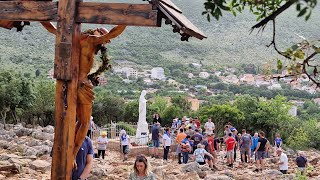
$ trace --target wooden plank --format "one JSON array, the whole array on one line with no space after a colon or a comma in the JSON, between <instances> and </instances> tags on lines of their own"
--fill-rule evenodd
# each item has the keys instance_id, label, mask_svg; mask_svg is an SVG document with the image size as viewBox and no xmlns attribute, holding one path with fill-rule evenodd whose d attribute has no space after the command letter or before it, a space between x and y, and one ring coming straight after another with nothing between
<instances>
[{"instance_id":1,"label":"wooden plank","mask_svg":"<svg viewBox=\"0 0 320 180\"><path fill-rule=\"evenodd\" d=\"M60 0L59 3L58 17L56 40L55 69L56 74L58 78L56 85L55 110L55 132L53 154L51 172L51 179L58 180L70 180L72 176L73 158L76 116L77 98L78 76L79 70L80 48L81 28L80 24L75 23L74 19L76 10L76 0Z\"/></svg>"},{"instance_id":2,"label":"wooden plank","mask_svg":"<svg viewBox=\"0 0 320 180\"><path fill-rule=\"evenodd\" d=\"M137 4L115 3L100 3L84 2L79 4L78 9L78 15L76 15L76 22L79 23L109 24L117 24L137 26L149 26L153 27L157 26L157 10L153 10L151 4ZM15 21L49 21L53 22L58 21L58 2L42 1L0 1L0 19L4 20Z\"/></svg>"},{"instance_id":3,"label":"wooden plank","mask_svg":"<svg viewBox=\"0 0 320 180\"><path fill-rule=\"evenodd\" d=\"M76 18L77 22L85 23L108 24L116 24L136 26L157 26L157 10L152 10L152 4L137 4L115 3L101 3L87 2L83 2L79 4L78 14Z\"/></svg>"},{"instance_id":4,"label":"wooden plank","mask_svg":"<svg viewBox=\"0 0 320 180\"><path fill-rule=\"evenodd\" d=\"M42 1L0 1L0 19L5 20L23 21L27 20L28 21L56 21L57 19L58 2Z\"/></svg>"}]
</instances>

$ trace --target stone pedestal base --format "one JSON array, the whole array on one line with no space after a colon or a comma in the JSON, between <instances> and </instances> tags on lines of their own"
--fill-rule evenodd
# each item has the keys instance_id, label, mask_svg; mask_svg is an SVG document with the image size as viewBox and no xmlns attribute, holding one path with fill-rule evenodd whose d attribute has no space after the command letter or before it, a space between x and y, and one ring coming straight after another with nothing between
<instances>
[{"instance_id":1,"label":"stone pedestal base","mask_svg":"<svg viewBox=\"0 0 320 180\"><path fill-rule=\"evenodd\" d=\"M149 137L149 133L148 124L146 123L141 124L143 123L139 124L138 125L136 133L136 143L139 145L147 145Z\"/></svg>"}]
</instances>

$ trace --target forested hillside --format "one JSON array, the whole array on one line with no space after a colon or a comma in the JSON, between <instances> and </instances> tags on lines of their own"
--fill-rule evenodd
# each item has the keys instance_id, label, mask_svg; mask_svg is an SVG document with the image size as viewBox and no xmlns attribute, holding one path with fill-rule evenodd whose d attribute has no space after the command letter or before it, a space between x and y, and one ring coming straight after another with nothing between
<instances>
[{"instance_id":1,"label":"forested hillside","mask_svg":"<svg viewBox=\"0 0 320 180\"><path fill-rule=\"evenodd\" d=\"M209 37L201 41L191 37L188 42L181 42L178 34L172 33L172 27L164 24L161 28L139 27L129 27L120 37L113 40L109 47L113 60L128 60L133 61L138 64L156 66L166 66L173 63L196 62L201 62L208 65L227 65L234 66L238 64L249 63L261 64L270 61L275 58L274 50L265 46L270 43L271 37L270 24L262 34L253 33L249 34L250 28L256 23L253 16L246 13L234 17L230 14L223 17L221 21L214 21L208 22L205 16L200 15L203 10L203 1L199 0L173 0L174 3L182 9L186 16ZM0 55L1 69L16 68L14 69L29 70L33 71L37 69L45 72L53 67L54 41L53 35L49 33L37 23L33 22L30 26L26 27L22 32L16 32L13 30L0 29ZM320 25L320 18L319 7L317 7L309 21L305 22L303 18L296 18L297 12L293 10L289 11L282 15L277 23L277 34L280 47L285 48L290 46L300 39L296 34L312 39L317 37ZM86 24L81 27L84 30L90 27L100 27L103 25L88 25ZM129 3L144 3L146 2L134 0ZM114 0L111 2L127 2ZM110 28L113 26L106 26Z\"/></svg>"}]
</instances>

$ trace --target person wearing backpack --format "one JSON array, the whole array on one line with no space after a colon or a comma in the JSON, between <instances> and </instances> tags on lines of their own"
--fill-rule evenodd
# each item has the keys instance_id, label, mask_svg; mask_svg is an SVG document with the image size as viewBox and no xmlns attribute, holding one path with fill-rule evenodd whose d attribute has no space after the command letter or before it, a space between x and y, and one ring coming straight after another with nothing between
<instances>
[{"instance_id":1,"label":"person wearing backpack","mask_svg":"<svg viewBox=\"0 0 320 180\"><path fill-rule=\"evenodd\" d=\"M183 163L186 164L187 164L189 156L189 154L192 150L191 145L191 141L190 136L186 136L186 138L182 140L180 145L182 154L183 156Z\"/></svg>"},{"instance_id":2,"label":"person wearing backpack","mask_svg":"<svg viewBox=\"0 0 320 180\"><path fill-rule=\"evenodd\" d=\"M207 162L209 166L212 170L214 170L213 167L213 163L212 161L213 157L210 153L205 150L203 145L201 143L197 145L197 149L194 151L193 156L198 164L201 165L205 165L206 163Z\"/></svg>"},{"instance_id":3,"label":"person wearing backpack","mask_svg":"<svg viewBox=\"0 0 320 180\"><path fill-rule=\"evenodd\" d=\"M252 141L251 135L246 133L246 129L243 129L242 131L242 135L240 141L240 152L242 161L246 163L250 162L250 153L251 149Z\"/></svg>"},{"instance_id":4,"label":"person wearing backpack","mask_svg":"<svg viewBox=\"0 0 320 180\"><path fill-rule=\"evenodd\" d=\"M123 128L120 132L120 138L121 148L123 155L123 159L124 157L123 161L126 161L128 159L129 147L130 143L130 139L128 135L127 135L125 130Z\"/></svg>"}]
</instances>

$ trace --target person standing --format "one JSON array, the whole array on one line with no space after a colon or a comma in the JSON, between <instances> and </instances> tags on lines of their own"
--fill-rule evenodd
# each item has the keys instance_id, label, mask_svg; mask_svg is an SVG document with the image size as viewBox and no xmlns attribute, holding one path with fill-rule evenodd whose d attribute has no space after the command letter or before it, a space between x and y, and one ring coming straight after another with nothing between
<instances>
[{"instance_id":1,"label":"person standing","mask_svg":"<svg viewBox=\"0 0 320 180\"><path fill-rule=\"evenodd\" d=\"M212 123L212 119L213 118L209 117L207 122L206 122L204 127L205 131L205 134L209 134L207 135L213 134L215 130L215 126L213 122Z\"/></svg>"},{"instance_id":2,"label":"person standing","mask_svg":"<svg viewBox=\"0 0 320 180\"><path fill-rule=\"evenodd\" d=\"M93 120L93 116L90 117L89 128L87 134L88 137L92 139L92 135L95 129L96 129L95 124Z\"/></svg>"},{"instance_id":3,"label":"person standing","mask_svg":"<svg viewBox=\"0 0 320 180\"><path fill-rule=\"evenodd\" d=\"M279 162L278 163L280 172L283 174L287 174L288 168L288 160L287 155L283 152L284 151L280 148L276 150L277 155L280 156Z\"/></svg>"},{"instance_id":4,"label":"person standing","mask_svg":"<svg viewBox=\"0 0 320 180\"><path fill-rule=\"evenodd\" d=\"M105 155L106 148L108 143L107 134L108 133L104 131L103 130L97 140L98 157L100 158L100 155L102 155L102 159L104 159Z\"/></svg>"},{"instance_id":5,"label":"person standing","mask_svg":"<svg viewBox=\"0 0 320 180\"><path fill-rule=\"evenodd\" d=\"M193 141L193 153L197 147L198 144L201 143L202 139L203 141L203 137L200 133L198 129L197 130L196 128L195 133L191 138Z\"/></svg>"},{"instance_id":6,"label":"person standing","mask_svg":"<svg viewBox=\"0 0 320 180\"><path fill-rule=\"evenodd\" d=\"M252 138L251 153L250 157L252 158L254 154L255 155L255 159L256 161L256 157L255 153L254 153L256 148L258 144L258 138L259 140L258 134L259 133L255 132L253 138Z\"/></svg>"},{"instance_id":7,"label":"person standing","mask_svg":"<svg viewBox=\"0 0 320 180\"><path fill-rule=\"evenodd\" d=\"M246 133L246 129L243 129L242 131L242 135L240 141L240 150L241 158L245 163L250 162L250 148L252 144L252 142L251 135Z\"/></svg>"},{"instance_id":8,"label":"person standing","mask_svg":"<svg viewBox=\"0 0 320 180\"><path fill-rule=\"evenodd\" d=\"M163 160L168 160L167 157L170 149L171 143L170 131L169 128L166 128L163 136L163 150L164 148Z\"/></svg>"},{"instance_id":9,"label":"person standing","mask_svg":"<svg viewBox=\"0 0 320 180\"><path fill-rule=\"evenodd\" d=\"M160 123L160 125L164 125L162 123L162 120L159 114L157 113L156 112L153 116L153 123Z\"/></svg>"},{"instance_id":10,"label":"person standing","mask_svg":"<svg viewBox=\"0 0 320 180\"><path fill-rule=\"evenodd\" d=\"M72 174L72 180L83 180L87 178L92 168L93 164L93 152L94 154L92 143L89 137L85 137L85 138L77 154L76 159L76 168L73 169Z\"/></svg>"},{"instance_id":11,"label":"person standing","mask_svg":"<svg viewBox=\"0 0 320 180\"><path fill-rule=\"evenodd\" d=\"M304 155L304 153L300 151L298 154L298 157L296 159L296 164L298 167L298 171L302 173L300 174L304 175L306 172L307 163L307 159Z\"/></svg>"},{"instance_id":12,"label":"person standing","mask_svg":"<svg viewBox=\"0 0 320 180\"><path fill-rule=\"evenodd\" d=\"M234 150L236 142L234 138L233 139L232 134L231 131L228 135L228 139L227 137L225 144L226 142L226 149L227 159L227 163L229 167L233 167L234 157Z\"/></svg>"},{"instance_id":13,"label":"person standing","mask_svg":"<svg viewBox=\"0 0 320 180\"><path fill-rule=\"evenodd\" d=\"M129 149L130 139L128 135L127 135L125 130L123 128L120 132L120 140L122 149L123 157L123 161L125 161L128 159L127 155L128 157Z\"/></svg>"},{"instance_id":14,"label":"person standing","mask_svg":"<svg viewBox=\"0 0 320 180\"><path fill-rule=\"evenodd\" d=\"M255 150L255 151L257 158L256 163L257 167L254 171L254 172L258 172L260 171L261 173L264 167L266 155L267 141L266 137L265 139L265 134L262 130L260 133L260 136L258 140L258 144Z\"/></svg>"},{"instance_id":15,"label":"person standing","mask_svg":"<svg viewBox=\"0 0 320 180\"><path fill-rule=\"evenodd\" d=\"M277 148L281 148L282 144L282 137L281 139L279 132L278 134L277 132L276 137L274 141L274 146Z\"/></svg>"},{"instance_id":16,"label":"person standing","mask_svg":"<svg viewBox=\"0 0 320 180\"><path fill-rule=\"evenodd\" d=\"M181 145L181 150L183 157L183 163L186 164L187 164L189 156L189 153L192 151L191 140L190 136L186 136L186 138L182 140Z\"/></svg>"},{"instance_id":17,"label":"person standing","mask_svg":"<svg viewBox=\"0 0 320 180\"><path fill-rule=\"evenodd\" d=\"M186 138L188 136L184 133L183 129L178 130L180 131L176 138L176 143L178 144L177 147L176 153L178 154L178 163L181 164L181 154L182 156L181 148L181 144L182 140Z\"/></svg>"},{"instance_id":18,"label":"person standing","mask_svg":"<svg viewBox=\"0 0 320 180\"><path fill-rule=\"evenodd\" d=\"M153 148L152 157L153 159L153 157L158 158L158 149L160 144L159 140L160 136L160 130L159 132L160 126L159 128L160 124L161 123L157 122L155 123L154 124L151 130L152 136Z\"/></svg>"},{"instance_id":19,"label":"person standing","mask_svg":"<svg viewBox=\"0 0 320 180\"><path fill-rule=\"evenodd\" d=\"M194 120L197 127L195 128L201 128L201 123L198 117L197 116Z\"/></svg>"}]
</instances>

